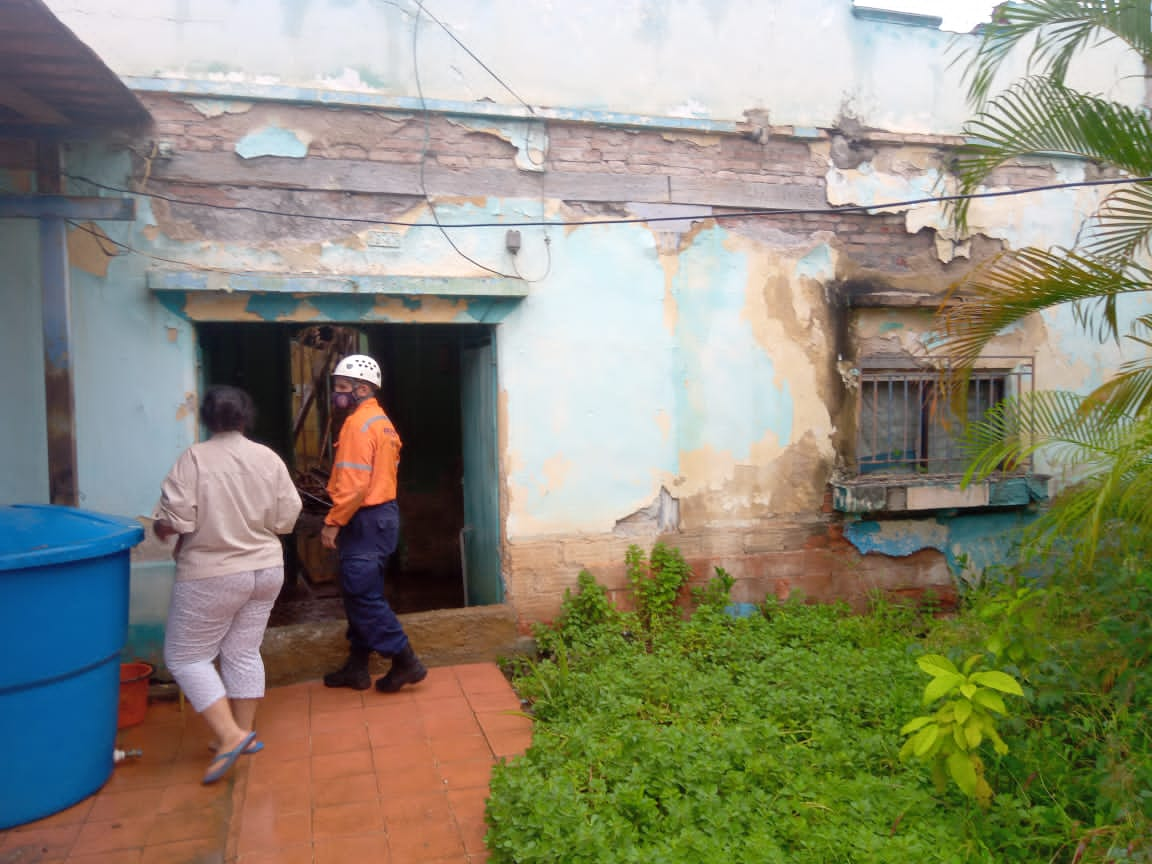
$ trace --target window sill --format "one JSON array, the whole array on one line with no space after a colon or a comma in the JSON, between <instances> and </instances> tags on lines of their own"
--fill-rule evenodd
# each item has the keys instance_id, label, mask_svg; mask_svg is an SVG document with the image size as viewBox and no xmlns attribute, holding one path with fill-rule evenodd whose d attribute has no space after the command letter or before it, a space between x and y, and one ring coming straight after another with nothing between
<instances>
[{"instance_id":1,"label":"window sill","mask_svg":"<svg viewBox=\"0 0 1152 864\"><path fill-rule=\"evenodd\" d=\"M890 476L882 478L873 476L832 481L833 507L837 512L857 514L889 512L912 512L1000 507L1020 507L1048 499L1048 475L1006 475L992 478L962 488L960 478L937 476Z\"/></svg>"}]
</instances>

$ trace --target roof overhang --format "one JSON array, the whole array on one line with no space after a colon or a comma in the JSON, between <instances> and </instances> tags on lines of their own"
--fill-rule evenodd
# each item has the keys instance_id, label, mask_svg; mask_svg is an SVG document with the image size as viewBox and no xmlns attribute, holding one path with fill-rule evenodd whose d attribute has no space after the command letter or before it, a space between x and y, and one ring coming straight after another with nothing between
<instances>
[{"instance_id":1,"label":"roof overhang","mask_svg":"<svg viewBox=\"0 0 1152 864\"><path fill-rule=\"evenodd\" d=\"M42 138L83 136L115 129L131 128L146 121L149 113L137 98L93 51L64 25L41 0L0 0L0 135L5 137Z\"/></svg>"}]
</instances>

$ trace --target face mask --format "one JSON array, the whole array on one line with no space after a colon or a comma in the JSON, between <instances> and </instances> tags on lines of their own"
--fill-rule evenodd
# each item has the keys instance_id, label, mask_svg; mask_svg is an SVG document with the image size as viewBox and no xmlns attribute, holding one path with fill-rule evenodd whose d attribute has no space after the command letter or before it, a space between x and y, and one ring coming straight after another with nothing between
<instances>
[{"instance_id":1,"label":"face mask","mask_svg":"<svg viewBox=\"0 0 1152 864\"><path fill-rule=\"evenodd\" d=\"M347 411L353 409L358 404L359 400L353 392L332 392L332 404L335 409L341 411Z\"/></svg>"}]
</instances>

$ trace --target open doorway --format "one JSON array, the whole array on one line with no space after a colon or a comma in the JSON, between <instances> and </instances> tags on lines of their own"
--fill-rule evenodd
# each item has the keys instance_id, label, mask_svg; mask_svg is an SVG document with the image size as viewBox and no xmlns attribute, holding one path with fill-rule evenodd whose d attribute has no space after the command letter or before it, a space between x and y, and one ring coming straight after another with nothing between
<instances>
[{"instance_id":1,"label":"open doorway","mask_svg":"<svg viewBox=\"0 0 1152 864\"><path fill-rule=\"evenodd\" d=\"M285 540L286 580L270 621L272 626L343 618L335 554L321 548L318 535L327 509L326 482L339 429L329 410L331 368L348 352L374 355L384 369L380 400L403 441L398 486L402 536L385 580L386 595L398 614L502 602L496 460L495 376L492 327L478 326L386 324L349 326L227 322L199 325L202 384L234 384L250 392L259 412L252 437L276 450L290 467L304 501L304 511L294 533Z\"/></svg>"}]
</instances>

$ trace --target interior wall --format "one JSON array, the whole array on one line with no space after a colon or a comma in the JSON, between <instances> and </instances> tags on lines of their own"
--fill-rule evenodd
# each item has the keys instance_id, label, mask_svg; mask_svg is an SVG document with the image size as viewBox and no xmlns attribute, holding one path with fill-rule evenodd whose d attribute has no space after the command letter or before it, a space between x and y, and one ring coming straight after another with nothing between
<instances>
[{"instance_id":1,"label":"interior wall","mask_svg":"<svg viewBox=\"0 0 1152 864\"><path fill-rule=\"evenodd\" d=\"M38 229L36 221L7 219L0 222L0 306L4 311L4 338L0 340L0 415L0 474L0 506L18 503L49 503L43 348L38 261L36 257Z\"/></svg>"}]
</instances>

